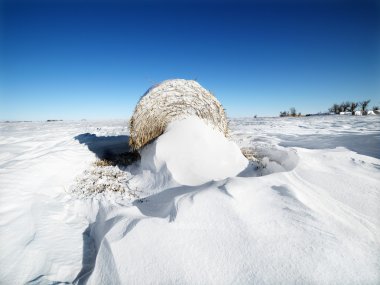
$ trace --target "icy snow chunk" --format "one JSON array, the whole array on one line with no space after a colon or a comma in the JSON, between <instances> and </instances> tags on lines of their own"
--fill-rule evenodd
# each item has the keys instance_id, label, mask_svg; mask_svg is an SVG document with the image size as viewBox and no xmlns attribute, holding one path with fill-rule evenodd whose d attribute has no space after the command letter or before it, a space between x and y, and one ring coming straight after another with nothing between
<instances>
[{"instance_id":1,"label":"icy snow chunk","mask_svg":"<svg viewBox=\"0 0 380 285\"><path fill-rule=\"evenodd\" d=\"M206 124L200 119L196 117L190 117L185 119L172 122L168 126L164 134L141 151L141 167L157 173L162 172L169 172L175 181L183 185L193 186L202 184L212 180L220 180L229 177L235 176L244 170L248 164L248 160L244 157L239 148L235 143L225 138L223 134L217 130Z\"/></svg>"}]
</instances>

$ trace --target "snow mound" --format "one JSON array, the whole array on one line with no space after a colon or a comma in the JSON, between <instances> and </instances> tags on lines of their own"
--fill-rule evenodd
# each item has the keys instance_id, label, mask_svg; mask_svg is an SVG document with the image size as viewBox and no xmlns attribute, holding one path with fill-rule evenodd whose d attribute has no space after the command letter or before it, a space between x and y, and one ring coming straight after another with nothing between
<instances>
[{"instance_id":1,"label":"snow mound","mask_svg":"<svg viewBox=\"0 0 380 285\"><path fill-rule=\"evenodd\" d=\"M196 117L190 117L185 119L172 122L168 126L165 133L141 151L141 167L156 173L163 173L168 172L175 181L182 185L191 186L199 185L212 180L220 180L229 177L235 176L244 170L248 164L248 160L244 157L239 148L234 142L230 141L220 132L207 125L200 119Z\"/></svg>"},{"instance_id":2,"label":"snow mound","mask_svg":"<svg viewBox=\"0 0 380 285\"><path fill-rule=\"evenodd\" d=\"M286 172L291 171L298 165L299 159L296 149L287 148L289 149L279 146L269 146L259 145L248 149L246 148L242 148L251 157L249 165L239 176L244 177L253 177L269 175L273 173L282 172Z\"/></svg>"}]
</instances>

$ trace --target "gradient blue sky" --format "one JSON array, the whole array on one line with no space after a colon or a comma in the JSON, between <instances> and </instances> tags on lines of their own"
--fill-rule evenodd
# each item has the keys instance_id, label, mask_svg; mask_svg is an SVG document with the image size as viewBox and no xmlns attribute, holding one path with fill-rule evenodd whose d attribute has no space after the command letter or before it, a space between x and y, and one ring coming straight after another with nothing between
<instances>
[{"instance_id":1,"label":"gradient blue sky","mask_svg":"<svg viewBox=\"0 0 380 285\"><path fill-rule=\"evenodd\" d=\"M0 120L90 119L129 118L139 98L151 85L170 78L196 79L207 89L211 90L223 104L229 116L277 116L280 111L293 106L304 114L327 110L332 103L347 100L371 99L373 104L380 104L380 1L345 1L341 0L323 1L143 1L136 2L120 1L28 1L10 0L1 2L0 59Z\"/></svg>"}]
</instances>

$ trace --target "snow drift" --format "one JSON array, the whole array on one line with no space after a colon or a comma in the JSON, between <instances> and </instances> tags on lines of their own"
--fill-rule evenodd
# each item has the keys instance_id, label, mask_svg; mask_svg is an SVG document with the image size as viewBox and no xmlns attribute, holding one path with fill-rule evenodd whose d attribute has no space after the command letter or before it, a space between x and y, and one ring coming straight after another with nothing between
<instances>
[{"instance_id":1,"label":"snow drift","mask_svg":"<svg viewBox=\"0 0 380 285\"><path fill-rule=\"evenodd\" d=\"M246 168L248 164L248 160L243 156L238 146L233 142L225 138L223 134L207 125L202 120L197 117L190 117L185 119L180 119L169 124L164 134L159 137L152 143L144 147L141 152L141 164L143 169L150 170L155 173L168 172L168 174L159 174L162 175L171 176L175 181L182 185L188 185L192 186L199 185L214 180L220 180L228 177L235 176Z\"/></svg>"}]
</instances>

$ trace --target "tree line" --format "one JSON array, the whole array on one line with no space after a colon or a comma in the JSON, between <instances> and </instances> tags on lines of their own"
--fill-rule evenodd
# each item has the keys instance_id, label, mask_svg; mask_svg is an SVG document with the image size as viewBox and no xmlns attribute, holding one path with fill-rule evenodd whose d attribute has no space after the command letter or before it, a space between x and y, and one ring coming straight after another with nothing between
<instances>
[{"instance_id":1,"label":"tree line","mask_svg":"<svg viewBox=\"0 0 380 285\"><path fill-rule=\"evenodd\" d=\"M353 116L354 114L355 116L355 111L361 111L363 115L366 115L368 111L368 106L370 102L370 100L363 100L365 101L357 102L353 102L347 101L340 104L334 104L329 108L329 112L336 114L338 114L341 112L351 112ZM379 108L378 106L374 106L372 110L378 110Z\"/></svg>"},{"instance_id":2,"label":"tree line","mask_svg":"<svg viewBox=\"0 0 380 285\"><path fill-rule=\"evenodd\" d=\"M333 104L328 110L330 113L339 114L342 112L351 112L352 115L355 115L355 111L361 111L362 115L367 115L368 111L368 107L371 100L363 100L365 101L357 102L353 102L349 101L343 102L340 104ZM301 113L297 113L296 108L292 107L287 111L281 111L279 115L281 117L297 117L301 116ZM379 106L373 106L371 110L375 111L380 109ZM325 114L329 114L327 113L317 113L320 115ZM305 115L309 117L310 114Z\"/></svg>"},{"instance_id":3,"label":"tree line","mask_svg":"<svg viewBox=\"0 0 380 285\"><path fill-rule=\"evenodd\" d=\"M296 114L298 113L297 112L295 108L293 107L288 110L290 111L284 111L280 112L280 117L295 117L299 116L297 117L301 116L301 113Z\"/></svg>"}]
</instances>

